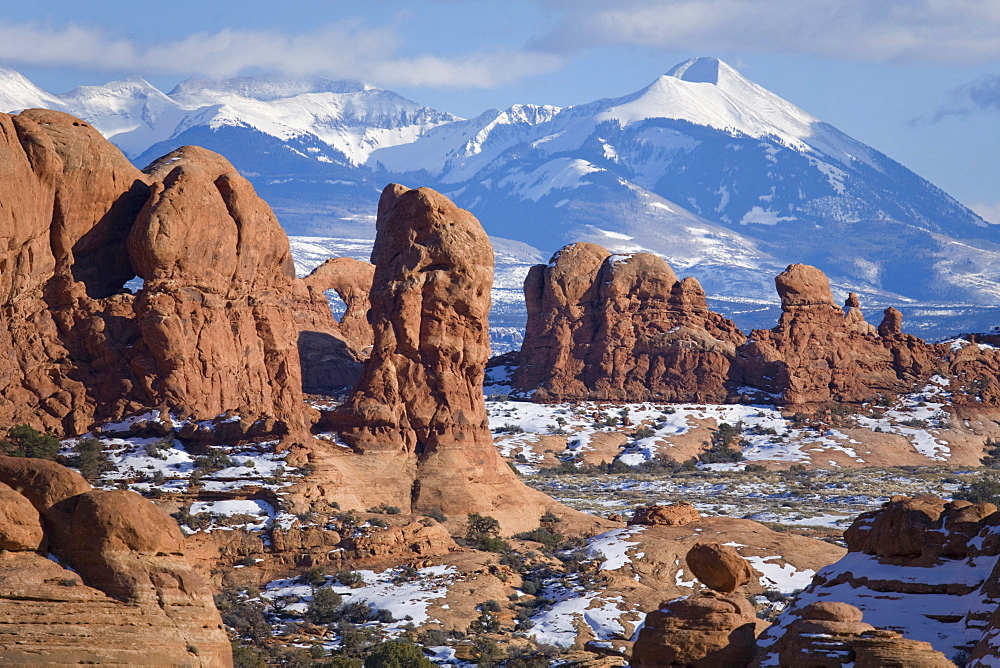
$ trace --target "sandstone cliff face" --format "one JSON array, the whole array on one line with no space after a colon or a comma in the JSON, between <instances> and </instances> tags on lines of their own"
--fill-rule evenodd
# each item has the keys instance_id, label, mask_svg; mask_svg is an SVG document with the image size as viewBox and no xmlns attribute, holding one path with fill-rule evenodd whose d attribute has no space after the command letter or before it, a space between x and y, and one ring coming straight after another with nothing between
<instances>
[{"instance_id":1,"label":"sandstone cliff face","mask_svg":"<svg viewBox=\"0 0 1000 668\"><path fill-rule=\"evenodd\" d=\"M541 507L555 503L521 484L493 447L482 390L485 365L489 354L488 325L493 258L490 242L476 219L428 187L411 190L393 183L383 191L377 221L377 236L372 256L375 267L369 316L374 334L372 350L354 394L327 419L355 451L388 462L382 469L397 488L408 477L405 492L411 509L464 513L513 511L524 516L515 523L528 527L541 513ZM345 459L342 469L353 465Z\"/></svg>"},{"instance_id":2,"label":"sandstone cliff face","mask_svg":"<svg viewBox=\"0 0 1000 668\"><path fill-rule=\"evenodd\" d=\"M294 278L287 240L270 210L225 160L203 149L184 147L140 173L88 124L56 111L30 110L16 116L0 115L0 231L8 240L0 254L0 338L11 354L0 363L0 422L25 423L70 434L83 433L95 419L117 418L146 406L164 406L207 419L232 408L254 416L272 415L293 429L304 428L299 367L290 299ZM136 274L146 281L138 296L120 288Z\"/></svg>"},{"instance_id":3,"label":"sandstone cliff face","mask_svg":"<svg viewBox=\"0 0 1000 668\"><path fill-rule=\"evenodd\" d=\"M970 666L987 665L986 657L1000 657L1000 631L994 613L1000 603L1000 515L993 504L973 504L927 496L893 499L880 510L860 515L845 534L849 552L843 559L817 573L811 585L760 639L760 665L772 665L779 656L781 665L793 665L819 653L815 634L832 632L817 621L841 624L838 641L845 646L835 665L888 665L945 666L958 651L971 654ZM902 635L871 630L871 626L893 629ZM849 618L822 610L844 610Z\"/></svg>"},{"instance_id":4,"label":"sandstone cliff face","mask_svg":"<svg viewBox=\"0 0 1000 668\"><path fill-rule=\"evenodd\" d=\"M983 405L1000 405L1000 351L987 345L949 346L930 344L902 332L902 313L890 307L877 328L865 321L857 296L851 293L842 309L835 304L827 277L815 267L793 264L775 279L783 314L771 330L755 330L746 338L733 323L707 309L704 292L692 277L680 281L662 258L641 253L620 257L595 244L579 243L565 247L546 265L532 267L524 284L529 323L513 385L522 391L532 391L536 401L584 400L702 402L739 402L769 394L777 404L800 410L812 410L831 403L862 404L915 390L936 374L952 381L953 403L971 411Z\"/></svg>"},{"instance_id":5,"label":"sandstone cliff face","mask_svg":"<svg viewBox=\"0 0 1000 668\"><path fill-rule=\"evenodd\" d=\"M4 665L75 665L80 663L169 666L231 666L231 648L208 585L184 559L184 539L176 524L164 512L132 491L92 491L81 476L50 461L0 457L0 497L4 502L0 522L0 604L0 662ZM45 557L48 552L59 558L59 564Z\"/></svg>"},{"instance_id":6,"label":"sandstone cliff face","mask_svg":"<svg viewBox=\"0 0 1000 668\"><path fill-rule=\"evenodd\" d=\"M526 335L515 383L520 389L535 389L535 397L542 401L588 399L723 402L734 379L731 370L736 348L746 340L735 324L708 310L702 288L692 277L681 281L663 259L645 252L620 257L593 243L571 244L555 254L549 264L532 267L524 283L528 318Z\"/></svg>"}]
</instances>

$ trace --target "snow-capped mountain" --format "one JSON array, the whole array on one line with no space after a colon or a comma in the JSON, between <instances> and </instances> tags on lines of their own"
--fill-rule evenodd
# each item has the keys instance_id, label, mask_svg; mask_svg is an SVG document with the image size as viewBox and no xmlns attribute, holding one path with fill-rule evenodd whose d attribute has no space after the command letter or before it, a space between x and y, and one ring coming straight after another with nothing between
<instances>
[{"instance_id":1,"label":"snow-capped mountain","mask_svg":"<svg viewBox=\"0 0 1000 668\"><path fill-rule=\"evenodd\" d=\"M680 273L697 277L724 310L735 312L775 301L772 277L792 261L817 265L829 274L838 292L859 291L865 305L921 303L929 314L936 304L986 305L1000 303L1000 231L911 171L758 85L716 58L697 58L681 63L638 92L567 108L519 104L464 120L363 83L312 78L235 78L218 81L190 80L165 95L139 78L53 96L11 70L0 70L0 108L11 110L40 105L71 111L96 125L141 166L182 144L200 144L226 155L270 202L291 234L357 239L373 237L373 209L382 185L390 181L435 187L475 213L491 235L529 244L545 257L569 241L590 240L620 252L650 250L664 255Z\"/></svg>"}]
</instances>

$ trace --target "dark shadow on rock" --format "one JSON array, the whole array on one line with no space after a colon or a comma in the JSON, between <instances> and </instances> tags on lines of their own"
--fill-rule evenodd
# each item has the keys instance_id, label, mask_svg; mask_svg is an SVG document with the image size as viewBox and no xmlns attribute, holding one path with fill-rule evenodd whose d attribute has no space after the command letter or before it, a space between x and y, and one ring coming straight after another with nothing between
<instances>
[{"instance_id":1,"label":"dark shadow on rock","mask_svg":"<svg viewBox=\"0 0 1000 668\"><path fill-rule=\"evenodd\" d=\"M335 394L354 386L361 374L362 363L357 360L344 341L327 333L311 331L301 331L297 342L302 373L303 392L314 394Z\"/></svg>"}]
</instances>

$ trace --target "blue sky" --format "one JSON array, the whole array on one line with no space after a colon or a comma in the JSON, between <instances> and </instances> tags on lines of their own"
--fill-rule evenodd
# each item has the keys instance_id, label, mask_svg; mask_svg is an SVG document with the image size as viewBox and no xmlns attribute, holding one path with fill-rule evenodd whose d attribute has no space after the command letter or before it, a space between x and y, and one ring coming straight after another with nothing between
<instances>
[{"instance_id":1,"label":"blue sky","mask_svg":"<svg viewBox=\"0 0 1000 668\"><path fill-rule=\"evenodd\" d=\"M0 62L22 72L44 88L60 93L80 84L96 84L138 73L166 91L187 77L281 72L361 79L397 91L417 101L464 116L523 102L569 105L629 93L644 86L678 62L693 56L717 55L760 84L910 167L993 221L1000 224L1000 4L995 0L491 0L178 0L168 3L110 0L95 3L37 0L30 3L9 3L0 14Z\"/></svg>"}]
</instances>

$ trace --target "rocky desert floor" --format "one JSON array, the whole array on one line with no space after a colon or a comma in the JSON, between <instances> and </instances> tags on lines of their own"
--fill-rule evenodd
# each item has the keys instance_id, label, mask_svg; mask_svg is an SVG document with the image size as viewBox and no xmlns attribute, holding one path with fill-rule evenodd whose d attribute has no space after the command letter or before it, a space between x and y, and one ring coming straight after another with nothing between
<instances>
[{"instance_id":1,"label":"rocky desert floor","mask_svg":"<svg viewBox=\"0 0 1000 668\"><path fill-rule=\"evenodd\" d=\"M862 414L830 415L837 427L813 417L784 416L773 407L736 405L597 404L592 403L541 405L503 395L507 388L495 379L485 392L496 447L525 483L571 508L612 521L616 528L586 537L573 536L554 519L518 536L472 536L466 518L408 517L388 505L362 512L296 513L293 490L314 473L310 465L291 465L274 440L193 448L171 438L126 436L133 424L109 424L97 436L110 464L95 486L137 490L171 512L191 539L232 551L228 561L212 571L223 593L216 599L247 666L264 654L277 662L320 661L361 651L383 640L404 637L422 644L437 664L474 664L489 656L523 657L524 665L619 665L647 610L668 599L701 589L684 567L684 553L695 542L711 537L736 547L761 576L747 591L762 620L772 618L818 569L843 555L843 532L858 514L879 508L894 496L933 494L946 498L985 475L983 467L953 463L954 444L978 439L980 457L986 440L965 424L958 439L940 385ZM341 544L331 547L327 561L274 562L270 553L275 536L311 530L337 533ZM685 526L623 526L637 507L691 503L702 518ZM385 536L410 532L437 530L450 545L426 556L393 554ZM914 454L911 464L888 466L864 458L887 435ZM78 438L62 443L69 457L80 447ZM318 434L333 448L339 447L333 434ZM152 414L135 418L155 422L163 418Z\"/></svg>"}]
</instances>

